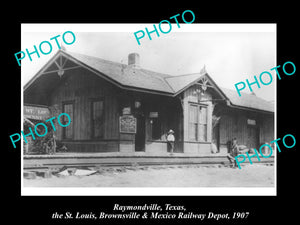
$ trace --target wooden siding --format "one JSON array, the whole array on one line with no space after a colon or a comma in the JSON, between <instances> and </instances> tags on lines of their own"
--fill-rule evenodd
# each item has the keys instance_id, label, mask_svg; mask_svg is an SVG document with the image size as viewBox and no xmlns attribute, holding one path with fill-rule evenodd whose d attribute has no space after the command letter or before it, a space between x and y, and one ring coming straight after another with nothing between
<instances>
[{"instance_id":1,"label":"wooden siding","mask_svg":"<svg viewBox=\"0 0 300 225\"><path fill-rule=\"evenodd\" d=\"M219 138L221 148L223 148L223 151L226 151L228 141L229 141L233 138L237 138L238 144L243 145L259 148L261 144L274 140L274 116L270 114L254 112L244 110L234 109L230 109L225 106L218 110L222 112L220 115L221 117L219 127ZM253 143L253 139L251 144L250 134L252 129L256 129L258 137L257 138L257 143ZM247 122L248 118L256 121L256 125L249 125Z\"/></svg>"},{"instance_id":2,"label":"wooden siding","mask_svg":"<svg viewBox=\"0 0 300 225\"><path fill-rule=\"evenodd\" d=\"M82 142L78 141L64 141L64 143L71 152L118 152L119 150L119 142L115 141L86 141Z\"/></svg>"},{"instance_id":3,"label":"wooden siding","mask_svg":"<svg viewBox=\"0 0 300 225\"><path fill-rule=\"evenodd\" d=\"M259 135L260 140L260 144L269 143L275 139L274 128L274 116L272 115L268 115L270 116L266 116L261 120L260 133L260 137Z\"/></svg>"},{"instance_id":4,"label":"wooden siding","mask_svg":"<svg viewBox=\"0 0 300 225\"><path fill-rule=\"evenodd\" d=\"M211 155L211 144L209 143L190 142L189 142L184 142L184 153L188 155L195 155L204 156Z\"/></svg>"},{"instance_id":5,"label":"wooden siding","mask_svg":"<svg viewBox=\"0 0 300 225\"><path fill-rule=\"evenodd\" d=\"M130 107L134 116L143 115L145 123L145 152L156 153L154 152L167 153L166 134L169 129L175 130L175 152L183 152L189 154L196 154L205 155L210 153L212 139L220 144L220 148L227 150L227 142L236 136L239 144L247 145L249 142L249 126L247 123L247 119L255 120L258 136L257 147L262 144L274 140L274 116L270 114L238 109L229 107L224 103L217 104L218 114L221 118L218 126L217 139L212 137L212 100L215 92L209 88L205 91L204 95L194 94L198 86L194 85L189 88L179 96L173 97L169 97L122 90L95 75L89 71L81 68L66 71L55 87L46 91L43 95L43 104L49 104L52 112L56 117L63 111L63 104L72 102L73 106L73 140L63 140L63 136L62 127L55 122L56 132L56 139L64 141L71 152L110 152L117 151L129 153L135 151L136 134L119 134L119 117L124 107ZM207 107L207 139L205 142L189 140L189 104L204 105ZM92 101L102 99L104 102L104 134L102 139L92 139L91 108ZM161 128L158 140L153 140L151 133L151 119L149 115L150 112L157 112L161 122ZM141 101L141 109L135 109L135 101ZM53 73L45 75L44 80L49 76L58 76ZM38 100L32 104L40 103Z\"/></svg>"},{"instance_id":6,"label":"wooden siding","mask_svg":"<svg viewBox=\"0 0 300 225\"><path fill-rule=\"evenodd\" d=\"M73 140L79 141L80 140L92 140L91 128L91 106L92 100L98 99L100 98L104 100L104 135L103 140L116 140L119 138L118 125L118 118L119 116L117 99L116 94L118 90L112 86L112 85L96 76L87 70L81 69L75 69L77 70L66 71L61 80L59 86L52 90L51 99L51 107L56 106L58 110L56 114L60 114L62 110L62 106L64 102L72 101L74 105L74 121L72 121L74 128ZM57 125L57 138L62 140L62 128Z\"/></svg>"},{"instance_id":7,"label":"wooden siding","mask_svg":"<svg viewBox=\"0 0 300 225\"><path fill-rule=\"evenodd\" d=\"M212 105L211 101L212 97L209 91L206 91L204 95L195 95L194 93L197 87L195 84L194 86L192 86L184 92L183 102L184 114L183 112L184 117L183 119L184 135L184 141L190 141L189 138L189 103L193 103L206 106L207 108L207 138L206 142L211 142L212 138L211 136L212 132Z\"/></svg>"}]
</instances>

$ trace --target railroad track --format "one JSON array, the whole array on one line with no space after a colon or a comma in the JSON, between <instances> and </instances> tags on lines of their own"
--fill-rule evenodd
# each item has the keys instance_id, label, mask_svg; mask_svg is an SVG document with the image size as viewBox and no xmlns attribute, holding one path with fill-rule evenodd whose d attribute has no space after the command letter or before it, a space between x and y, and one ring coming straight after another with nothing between
<instances>
[{"instance_id":1,"label":"railroad track","mask_svg":"<svg viewBox=\"0 0 300 225\"><path fill-rule=\"evenodd\" d=\"M82 163L60 164L54 164L36 165L26 166L22 169L25 171L45 171L58 172L67 169L92 169L97 170L110 168L114 169L123 168L128 169L137 168L135 169L142 168L155 168L190 167L229 167L231 163L227 162L223 162L195 163L166 163L162 164L160 163L155 163L150 163ZM255 164L267 165L271 166L274 165L274 161L264 161L262 162L255 162ZM244 165L250 164L249 162Z\"/></svg>"}]
</instances>

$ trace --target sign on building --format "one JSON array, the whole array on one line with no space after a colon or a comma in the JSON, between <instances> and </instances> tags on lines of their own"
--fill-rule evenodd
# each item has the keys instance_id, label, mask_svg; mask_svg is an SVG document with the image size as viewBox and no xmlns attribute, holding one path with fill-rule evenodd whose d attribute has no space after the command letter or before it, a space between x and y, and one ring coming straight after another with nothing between
<instances>
[{"instance_id":1,"label":"sign on building","mask_svg":"<svg viewBox=\"0 0 300 225\"><path fill-rule=\"evenodd\" d=\"M247 124L250 125L256 125L256 120L251 119L247 119Z\"/></svg>"},{"instance_id":2,"label":"sign on building","mask_svg":"<svg viewBox=\"0 0 300 225\"><path fill-rule=\"evenodd\" d=\"M158 118L158 112L149 112L149 118Z\"/></svg>"},{"instance_id":3,"label":"sign on building","mask_svg":"<svg viewBox=\"0 0 300 225\"><path fill-rule=\"evenodd\" d=\"M136 133L136 127L137 123L136 118L131 115L122 115L124 116L120 116L119 120L120 126L119 125L120 129L120 133Z\"/></svg>"},{"instance_id":4,"label":"sign on building","mask_svg":"<svg viewBox=\"0 0 300 225\"><path fill-rule=\"evenodd\" d=\"M50 110L46 107L34 106L24 105L24 117L29 119L42 120L46 120L50 118Z\"/></svg>"}]
</instances>

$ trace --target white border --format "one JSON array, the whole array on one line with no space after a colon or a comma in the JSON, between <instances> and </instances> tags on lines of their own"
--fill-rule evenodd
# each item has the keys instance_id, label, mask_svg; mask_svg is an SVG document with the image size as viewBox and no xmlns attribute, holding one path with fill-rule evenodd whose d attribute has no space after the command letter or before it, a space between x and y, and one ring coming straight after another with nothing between
<instances>
[{"instance_id":1,"label":"white border","mask_svg":"<svg viewBox=\"0 0 300 225\"><path fill-rule=\"evenodd\" d=\"M263 187L236 188L229 187L225 188L214 187L204 188L189 187L179 188L172 187L164 188L158 188L153 187L149 188L144 188L134 187L130 188L110 187L88 188L76 188L72 187L56 188L57 187L49 188L50 187L44 188L42 187L36 188L25 187L22 191L22 195L52 196L54 195L61 196L123 196L276 196L276 190L271 187L261 188Z\"/></svg>"}]
</instances>

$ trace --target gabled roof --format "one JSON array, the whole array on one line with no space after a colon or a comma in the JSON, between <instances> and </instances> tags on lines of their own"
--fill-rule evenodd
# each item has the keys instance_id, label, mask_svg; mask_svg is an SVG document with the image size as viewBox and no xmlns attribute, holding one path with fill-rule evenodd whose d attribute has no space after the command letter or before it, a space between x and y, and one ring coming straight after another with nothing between
<instances>
[{"instance_id":1,"label":"gabled roof","mask_svg":"<svg viewBox=\"0 0 300 225\"><path fill-rule=\"evenodd\" d=\"M204 76L206 76L213 87L224 99L229 100L231 106L265 111L270 112L274 112L274 107L270 102L249 94L243 94L243 97L239 97L235 91L228 89L219 87L207 73L204 67L199 73L175 76L173 76L148 70L138 67L129 66L125 64L110 61L91 56L67 51L63 50L59 50L48 62L24 87L25 90L46 71L53 66L54 62L61 56L65 57L70 61L87 69L93 72L97 75L117 85L122 88L132 90L132 89L171 96L175 96L182 92L200 80Z\"/></svg>"},{"instance_id":2,"label":"gabled roof","mask_svg":"<svg viewBox=\"0 0 300 225\"><path fill-rule=\"evenodd\" d=\"M201 77L205 74L196 73L195 74L191 74L175 76L166 77L165 80L172 88L174 92L174 93L178 93L185 89L186 87L195 82Z\"/></svg>"},{"instance_id":3,"label":"gabled roof","mask_svg":"<svg viewBox=\"0 0 300 225\"><path fill-rule=\"evenodd\" d=\"M77 53L68 52L67 54L72 57L90 67L105 75L116 82L123 86L131 87L135 87L155 91L164 92L172 94L173 92L172 88L168 84L163 78L170 77L170 75L155 72L141 68L137 68L123 64L102 59Z\"/></svg>"}]
</instances>

